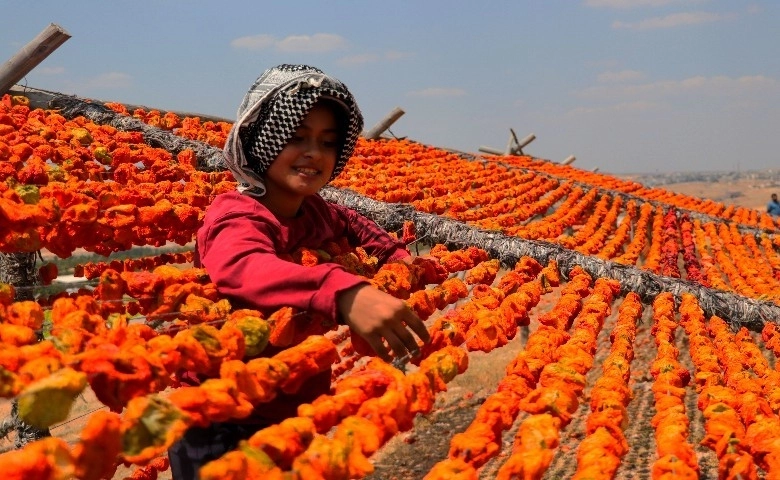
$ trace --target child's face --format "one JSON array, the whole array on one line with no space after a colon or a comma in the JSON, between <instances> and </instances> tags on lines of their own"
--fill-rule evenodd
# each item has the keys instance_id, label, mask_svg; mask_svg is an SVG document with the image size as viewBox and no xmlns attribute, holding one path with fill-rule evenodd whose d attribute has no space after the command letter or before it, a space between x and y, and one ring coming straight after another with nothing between
<instances>
[{"instance_id":1,"label":"child's face","mask_svg":"<svg viewBox=\"0 0 780 480\"><path fill-rule=\"evenodd\" d=\"M293 136L270 166L266 173L267 198L299 206L305 197L317 193L329 180L334 170L341 141L337 123L334 113L328 106L318 103L313 106Z\"/></svg>"}]
</instances>

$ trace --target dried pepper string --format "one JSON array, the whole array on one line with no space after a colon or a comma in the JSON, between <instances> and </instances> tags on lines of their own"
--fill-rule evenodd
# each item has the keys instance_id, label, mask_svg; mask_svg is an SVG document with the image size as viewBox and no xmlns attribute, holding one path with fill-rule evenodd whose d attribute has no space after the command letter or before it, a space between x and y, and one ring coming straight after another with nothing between
<instances>
[{"instance_id":1,"label":"dried pepper string","mask_svg":"<svg viewBox=\"0 0 780 480\"><path fill-rule=\"evenodd\" d=\"M694 447L688 442L689 424L685 406L686 387L691 379L690 373L678 360L679 352L675 345L675 332L678 326L675 317L675 304L673 296L666 291L657 296L653 302L653 325L651 330L657 349L657 354L651 365L650 372L655 381L652 388L655 402L656 413L651 421L655 431L657 458L653 463L652 474L654 479L659 479L677 476L684 478L699 478L699 467Z\"/></svg>"},{"instance_id":2,"label":"dried pepper string","mask_svg":"<svg viewBox=\"0 0 780 480\"><path fill-rule=\"evenodd\" d=\"M634 343L636 336L637 324L642 314L642 305L638 295L633 292L628 292L618 308L618 316L615 327L610 334L612 344L608 355L602 364L602 374L596 381L590 391L590 412L586 420L586 435L577 448L577 468L572 478L578 480L593 478L613 478L622 459L629 449L624 433L629 420L626 408L632 399L632 392L628 384L630 377L630 365L634 357Z\"/></svg>"},{"instance_id":3,"label":"dried pepper string","mask_svg":"<svg viewBox=\"0 0 780 480\"><path fill-rule=\"evenodd\" d=\"M583 171L575 168L535 160L528 157L510 157L501 157L501 162L533 169L538 172L548 172L569 178L575 176L585 183L629 194L665 201L679 208L689 208L710 215L721 215L725 218L730 219L767 229L777 229L777 223L765 213L740 207L729 206L709 200L703 200L654 188L647 188L635 182L620 180L612 176ZM216 130L222 131L221 142L205 141L219 148L223 146L229 124L224 122L202 122L198 119L189 117L181 119L169 113L163 115L157 110L145 111L137 108L131 114L149 124L165 129L176 130L178 134L189 138L198 139L208 138L208 134ZM400 150L407 150L416 145L410 142L390 141L385 140L368 142L361 139L361 143L374 154L384 155ZM126 108L117 103L105 104L116 111L130 115ZM385 149L378 147L383 143L390 146ZM358 148L359 156L364 154Z\"/></svg>"},{"instance_id":4,"label":"dried pepper string","mask_svg":"<svg viewBox=\"0 0 780 480\"><path fill-rule=\"evenodd\" d=\"M701 443L714 450L719 460L719 476L746 479L757 478L756 462L748 449L745 425L738 411L739 393L729 384L725 375L726 371L721 369L722 356L711 339L704 320L704 314L694 296L683 294L679 308L681 325L689 338L690 354L697 371L694 376L699 397L697 405L704 415L706 434Z\"/></svg>"},{"instance_id":5,"label":"dried pepper string","mask_svg":"<svg viewBox=\"0 0 780 480\"><path fill-rule=\"evenodd\" d=\"M751 222L755 221L756 218L755 211L752 216L747 216L745 217L746 221L750 221ZM743 215L735 211L734 212L729 214L730 215ZM36 174L32 170L31 168L29 171L30 174ZM740 248L739 245L736 244L732 246L736 246ZM736 254L735 257L740 255L742 254ZM744 249L742 252L744 253ZM743 275L745 274L741 274L739 275ZM738 250L733 250L736 251Z\"/></svg>"},{"instance_id":6,"label":"dried pepper string","mask_svg":"<svg viewBox=\"0 0 780 480\"><path fill-rule=\"evenodd\" d=\"M447 478L455 471L476 477L476 468L498 453L501 443L501 432L510 427L519 411L519 400L530 392L535 386L543 366L552 360L551 354L570 337L565 333L569 323L579 311L581 295L588 293L591 278L581 270L575 269L571 274L569 283L562 289L561 298L549 313L540 318L541 326L529 336L524 350L507 366L505 378L500 381L497 391L485 401L466 430L452 438L448 458L436 464L426 476L427 480ZM538 284L546 280L527 276L524 281Z\"/></svg>"},{"instance_id":7,"label":"dried pepper string","mask_svg":"<svg viewBox=\"0 0 780 480\"><path fill-rule=\"evenodd\" d=\"M615 231L617 219L623 205L622 197L618 197L614 199L610 208L607 212L602 223L598 227L596 231L586 239L586 241L576 250L586 254L597 254L604 248L608 237ZM630 214L626 218L633 218ZM619 245L622 245L622 240Z\"/></svg>"},{"instance_id":8,"label":"dried pepper string","mask_svg":"<svg viewBox=\"0 0 780 480\"><path fill-rule=\"evenodd\" d=\"M594 285L593 292L583 303L581 312L576 316L572 335L561 346L556 353L557 359L553 362L546 364L540 372L537 385L521 399L518 405L520 409L531 415L522 421L519 432L524 431L523 424L530 424L539 420L538 415L549 414L557 420L556 424L561 428L568 424L579 407L579 397L585 388L585 374L592 368L596 347L596 339L605 319L611 312L611 305L615 294L620 291L616 281L597 279ZM538 449L532 460L522 453L522 438L517 440L521 448L499 469L499 478L508 479L517 474L527 474L531 478L541 478L552 460L552 449ZM585 444L584 457L588 455L587 449L603 443L601 438L594 437L594 445ZM606 430L597 430L600 436L606 434ZM612 447L617 451L622 447L619 442L617 446ZM550 428L549 422L544 422L545 429Z\"/></svg>"}]
</instances>

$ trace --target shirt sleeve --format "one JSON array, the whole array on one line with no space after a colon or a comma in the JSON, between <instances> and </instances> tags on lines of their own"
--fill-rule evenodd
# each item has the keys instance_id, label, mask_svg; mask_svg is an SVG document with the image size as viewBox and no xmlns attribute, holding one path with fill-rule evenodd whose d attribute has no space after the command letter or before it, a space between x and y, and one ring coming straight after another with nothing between
<instances>
[{"instance_id":1,"label":"shirt sleeve","mask_svg":"<svg viewBox=\"0 0 780 480\"><path fill-rule=\"evenodd\" d=\"M411 256L405 244L401 241L394 238L386 231L371 220L351 209L337 204L331 204L337 215L343 219L346 225L347 235L351 244L363 247L369 255L376 256L381 263L394 260L398 260Z\"/></svg>"},{"instance_id":2,"label":"shirt sleeve","mask_svg":"<svg viewBox=\"0 0 780 480\"><path fill-rule=\"evenodd\" d=\"M202 229L198 236L198 247L200 251L200 260L221 293L246 307L269 313L285 306L307 311L321 313L334 320L338 318L336 298L339 292L365 282L367 280L350 273L338 264L330 263L307 267L281 259L272 240L279 234L277 225L261 211L256 210L251 212L241 211L226 212Z\"/></svg>"}]
</instances>

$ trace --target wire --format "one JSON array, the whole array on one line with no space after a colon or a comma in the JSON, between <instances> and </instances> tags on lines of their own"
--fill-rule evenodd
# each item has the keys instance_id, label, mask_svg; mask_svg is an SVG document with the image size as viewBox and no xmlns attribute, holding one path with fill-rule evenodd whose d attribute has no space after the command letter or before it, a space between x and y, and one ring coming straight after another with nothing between
<instances>
[{"instance_id":1,"label":"wire","mask_svg":"<svg viewBox=\"0 0 780 480\"><path fill-rule=\"evenodd\" d=\"M51 430L66 425L74 421L84 417L101 410L108 408L106 405L103 405L90 411L75 417L69 419L58 424L53 425L48 428Z\"/></svg>"}]
</instances>

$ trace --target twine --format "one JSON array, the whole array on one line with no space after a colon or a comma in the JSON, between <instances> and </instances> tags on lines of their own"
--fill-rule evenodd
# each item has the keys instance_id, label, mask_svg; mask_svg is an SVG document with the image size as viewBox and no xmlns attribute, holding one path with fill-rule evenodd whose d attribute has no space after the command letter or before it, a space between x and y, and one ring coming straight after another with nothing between
<instances>
[{"instance_id":1,"label":"twine","mask_svg":"<svg viewBox=\"0 0 780 480\"><path fill-rule=\"evenodd\" d=\"M387 230L398 230L406 220L414 222L418 234L434 244L443 244L450 248L462 249L471 246L482 248L508 268L515 264L522 256L528 256L543 264L555 259L560 270L566 277L575 266L579 266L594 278L609 278L619 281L623 294L631 291L637 293L644 303L650 303L660 292L671 292L678 304L683 293L687 293L696 297L707 316L716 315L724 319L734 328L744 326L759 332L766 321L775 321L780 318L780 307L770 302L755 300L733 293L706 287L698 283L683 279L667 277L633 267L586 255L553 243L510 236L496 231L483 230L458 221L431 214L419 212L409 205L380 202L347 190L325 187L320 193L326 200L354 209Z\"/></svg>"},{"instance_id":2,"label":"twine","mask_svg":"<svg viewBox=\"0 0 780 480\"><path fill-rule=\"evenodd\" d=\"M48 102L50 108L59 110L59 113L67 118L74 118L78 116L83 116L95 123L101 125L109 125L124 131L140 131L146 143L150 146L165 149L175 155L188 148L194 152L197 160L197 169L206 172L227 170L222 150L208 145L200 141L190 140L165 130L151 126L134 117L117 113L101 104L86 102L76 97L58 94Z\"/></svg>"}]
</instances>

